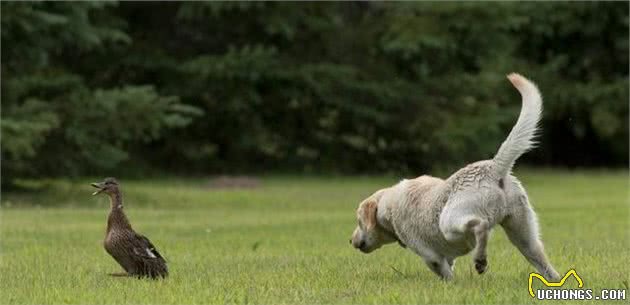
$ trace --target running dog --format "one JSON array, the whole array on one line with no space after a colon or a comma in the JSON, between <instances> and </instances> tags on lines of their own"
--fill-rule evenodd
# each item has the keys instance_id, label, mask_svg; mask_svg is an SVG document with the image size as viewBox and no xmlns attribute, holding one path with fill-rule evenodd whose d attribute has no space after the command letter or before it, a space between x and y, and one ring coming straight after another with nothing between
<instances>
[{"instance_id":1,"label":"running dog","mask_svg":"<svg viewBox=\"0 0 630 305\"><path fill-rule=\"evenodd\" d=\"M539 235L539 228L536 215L529 202L527 195L519 180L510 173L516 160L533 147L542 108L542 97L535 84L519 74L513 73L506 76L522 96L522 107L518 120L493 159L475 162L461 169L445 180L429 176L422 176L415 179L406 179L393 186L379 190L363 201L357 211L358 224L350 241L354 247L364 253L369 253L388 243L398 242L402 246L408 248L421 257L432 271L446 281L452 278L455 259L474 250L473 258L476 271L480 274L484 273L488 266L486 250L490 232L496 224L501 225L512 243L546 279L555 281L561 279L546 257Z\"/></svg>"}]
</instances>

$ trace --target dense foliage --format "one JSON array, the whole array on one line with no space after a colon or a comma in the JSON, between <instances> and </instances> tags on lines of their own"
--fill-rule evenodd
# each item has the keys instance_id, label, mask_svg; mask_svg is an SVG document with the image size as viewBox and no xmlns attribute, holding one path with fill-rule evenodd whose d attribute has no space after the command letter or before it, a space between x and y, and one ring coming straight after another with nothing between
<instances>
[{"instance_id":1,"label":"dense foliage","mask_svg":"<svg viewBox=\"0 0 630 305\"><path fill-rule=\"evenodd\" d=\"M526 157L529 162L545 165L577 166L628 165L628 3L375 3L197 2L123 3L2 2L2 172L5 178L97 173L105 169L157 169L161 171L196 173L268 170L339 172L426 171L433 167L459 166L468 161L492 156L518 115L520 100L503 75L517 70L538 82L545 97L544 131L539 149Z\"/></svg>"}]
</instances>

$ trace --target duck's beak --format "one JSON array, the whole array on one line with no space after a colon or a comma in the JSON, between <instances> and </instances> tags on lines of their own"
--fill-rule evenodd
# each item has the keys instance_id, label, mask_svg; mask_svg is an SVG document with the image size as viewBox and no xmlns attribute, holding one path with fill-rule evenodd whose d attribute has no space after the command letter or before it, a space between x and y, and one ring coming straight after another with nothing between
<instances>
[{"instance_id":1,"label":"duck's beak","mask_svg":"<svg viewBox=\"0 0 630 305\"><path fill-rule=\"evenodd\" d=\"M104 192L104 188L101 183L91 183L91 187L92 186L96 188L98 188L98 190L92 193L93 196L98 194L102 192L103 190Z\"/></svg>"}]
</instances>

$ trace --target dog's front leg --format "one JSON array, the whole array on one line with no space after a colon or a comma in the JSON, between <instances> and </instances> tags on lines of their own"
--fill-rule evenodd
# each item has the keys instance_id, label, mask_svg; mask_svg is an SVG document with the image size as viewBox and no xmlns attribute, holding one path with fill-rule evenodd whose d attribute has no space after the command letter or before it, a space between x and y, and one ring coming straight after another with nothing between
<instances>
[{"instance_id":1,"label":"dog's front leg","mask_svg":"<svg viewBox=\"0 0 630 305\"><path fill-rule=\"evenodd\" d=\"M446 258L440 257L442 258L423 258L423 259L429 268L442 279L447 281L452 279L453 275L451 267L448 262Z\"/></svg>"},{"instance_id":2,"label":"dog's front leg","mask_svg":"<svg viewBox=\"0 0 630 305\"><path fill-rule=\"evenodd\" d=\"M452 273L453 271L454 273L455 258L450 257L449 259L448 257L446 258L448 263Z\"/></svg>"}]
</instances>

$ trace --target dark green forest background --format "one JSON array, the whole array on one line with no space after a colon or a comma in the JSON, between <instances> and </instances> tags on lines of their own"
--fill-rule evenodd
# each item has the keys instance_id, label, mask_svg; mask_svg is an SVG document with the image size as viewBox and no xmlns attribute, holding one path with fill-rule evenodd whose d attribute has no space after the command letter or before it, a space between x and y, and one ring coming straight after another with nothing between
<instances>
[{"instance_id":1,"label":"dark green forest background","mask_svg":"<svg viewBox=\"0 0 630 305\"><path fill-rule=\"evenodd\" d=\"M545 3L415 3L345 2L341 3L235 2L223 3L181 2L72 2L1 2L2 182L22 178L133 173L202 174L260 172L363 173L423 173L431 170L455 168L475 160L491 157L508 133L520 110L520 97L504 76L515 70L537 82L546 100L539 147L524 158L523 163L541 166L576 167L628 167L628 3L561 2Z\"/></svg>"}]
</instances>

